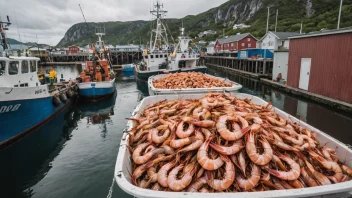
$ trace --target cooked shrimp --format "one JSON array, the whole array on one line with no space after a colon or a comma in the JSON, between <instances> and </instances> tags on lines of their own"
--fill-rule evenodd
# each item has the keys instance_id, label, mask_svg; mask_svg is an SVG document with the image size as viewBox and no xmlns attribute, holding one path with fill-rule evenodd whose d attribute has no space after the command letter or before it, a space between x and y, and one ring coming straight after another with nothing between
<instances>
[{"instance_id":1,"label":"cooked shrimp","mask_svg":"<svg viewBox=\"0 0 352 198\"><path fill-rule=\"evenodd\" d=\"M206 177L208 181L208 185L217 191L222 191L227 189L233 184L235 177L235 168L233 164L229 158L225 155L220 155L220 157L225 163L225 172L223 175L223 179L214 179L214 172L207 171L206 173Z\"/></svg>"},{"instance_id":2,"label":"cooked shrimp","mask_svg":"<svg viewBox=\"0 0 352 198\"><path fill-rule=\"evenodd\" d=\"M309 175L305 168L302 167L301 170L301 175L303 180L306 185L310 187L319 186L317 182Z\"/></svg>"},{"instance_id":3,"label":"cooked shrimp","mask_svg":"<svg viewBox=\"0 0 352 198\"><path fill-rule=\"evenodd\" d=\"M224 163L224 161L219 157L215 159L210 159L208 156L208 149L211 138L208 138L201 146L198 150L197 157L198 162L204 169L209 170L215 170L221 167Z\"/></svg>"},{"instance_id":4,"label":"cooked shrimp","mask_svg":"<svg viewBox=\"0 0 352 198\"><path fill-rule=\"evenodd\" d=\"M209 130L205 128L201 128L202 133L205 135L205 139L208 139L212 134Z\"/></svg>"},{"instance_id":5,"label":"cooked shrimp","mask_svg":"<svg viewBox=\"0 0 352 198\"><path fill-rule=\"evenodd\" d=\"M286 163L290 165L291 169L291 170L287 172L283 171L279 171L271 169L268 169L268 172L276 177L277 177L283 180L296 180L300 175L300 166L295 161L288 157L279 153L275 154L281 159L285 161Z\"/></svg>"},{"instance_id":6,"label":"cooked shrimp","mask_svg":"<svg viewBox=\"0 0 352 198\"><path fill-rule=\"evenodd\" d=\"M204 187L200 189L199 192L202 193L210 193L210 191L206 188Z\"/></svg>"},{"instance_id":7,"label":"cooked shrimp","mask_svg":"<svg viewBox=\"0 0 352 198\"><path fill-rule=\"evenodd\" d=\"M316 160L325 168L329 170L334 171L335 174L332 176L338 181L340 181L343 176L341 166L340 168L339 164L333 161L329 161L324 158L321 156L317 154L313 151L309 151L310 156Z\"/></svg>"},{"instance_id":8,"label":"cooked shrimp","mask_svg":"<svg viewBox=\"0 0 352 198\"><path fill-rule=\"evenodd\" d=\"M183 169L184 165L182 164L173 169L169 174L168 178L167 179L168 183L168 187L172 190L178 192L176 191L180 191L184 189L190 184L192 180L192 176L193 176L196 170L196 166L190 171L184 175L183 176L180 180L176 178L179 171Z\"/></svg>"},{"instance_id":9,"label":"cooked shrimp","mask_svg":"<svg viewBox=\"0 0 352 198\"><path fill-rule=\"evenodd\" d=\"M158 191L160 191L162 188L157 181L152 187L151 190Z\"/></svg>"},{"instance_id":10,"label":"cooked shrimp","mask_svg":"<svg viewBox=\"0 0 352 198\"><path fill-rule=\"evenodd\" d=\"M253 189L258 183L260 179L261 171L260 167L255 164L252 165L252 170L249 178L248 179L244 179L240 176L238 175L236 176L236 180L240 188L241 188L246 191L249 190Z\"/></svg>"},{"instance_id":11,"label":"cooked shrimp","mask_svg":"<svg viewBox=\"0 0 352 198\"><path fill-rule=\"evenodd\" d=\"M204 138L201 132L200 132L196 130L194 139L196 140L194 141L189 145L185 147L178 151L179 152L186 152L196 150L204 143Z\"/></svg>"},{"instance_id":12,"label":"cooked shrimp","mask_svg":"<svg viewBox=\"0 0 352 198\"><path fill-rule=\"evenodd\" d=\"M207 112L207 109L201 106L196 108L193 110L193 118L198 119L202 116Z\"/></svg>"},{"instance_id":13,"label":"cooked shrimp","mask_svg":"<svg viewBox=\"0 0 352 198\"><path fill-rule=\"evenodd\" d=\"M260 129L260 125L254 124L253 124L251 128L252 128L250 133L249 134L248 139L246 144L246 148L247 154L251 160L253 162L258 165L262 165L261 166L268 164L271 160L273 156L273 151L270 145L265 139L260 141L264 150L263 154L259 154L257 151L257 146L256 148L255 142L254 133Z\"/></svg>"},{"instance_id":14,"label":"cooked shrimp","mask_svg":"<svg viewBox=\"0 0 352 198\"><path fill-rule=\"evenodd\" d=\"M266 116L266 119L272 124L283 127L286 126L287 121L282 117L280 116L278 116L279 120L276 119L270 116Z\"/></svg>"},{"instance_id":15,"label":"cooked shrimp","mask_svg":"<svg viewBox=\"0 0 352 198\"><path fill-rule=\"evenodd\" d=\"M322 149L322 153L327 160L328 158L328 160L337 162L338 160L338 158L336 152L332 149L325 146ZM314 142L313 139L312 141Z\"/></svg>"},{"instance_id":16,"label":"cooked shrimp","mask_svg":"<svg viewBox=\"0 0 352 198\"><path fill-rule=\"evenodd\" d=\"M207 184L207 180L205 176L204 176L200 178L199 178L194 182L187 188L187 192L198 192L199 189L202 188L203 185L206 184Z\"/></svg>"},{"instance_id":17,"label":"cooked shrimp","mask_svg":"<svg viewBox=\"0 0 352 198\"><path fill-rule=\"evenodd\" d=\"M215 150L222 154L227 155L231 155L235 154L244 148L244 144L242 140L240 139L236 141L230 146L223 146L212 143L210 143L210 146Z\"/></svg>"},{"instance_id":18,"label":"cooked shrimp","mask_svg":"<svg viewBox=\"0 0 352 198\"><path fill-rule=\"evenodd\" d=\"M215 126L215 122L211 120L202 120L204 121L199 121L193 122L194 125L199 127L206 128L214 127Z\"/></svg>"},{"instance_id":19,"label":"cooked shrimp","mask_svg":"<svg viewBox=\"0 0 352 198\"><path fill-rule=\"evenodd\" d=\"M187 118L183 118L183 120L179 123L177 127L176 134L178 137L182 139L182 138L186 138L190 136L194 131L194 126L192 122L193 119L191 118L185 117ZM188 128L185 132L184 129L184 124L186 123L188 124Z\"/></svg>"},{"instance_id":20,"label":"cooked shrimp","mask_svg":"<svg viewBox=\"0 0 352 198\"><path fill-rule=\"evenodd\" d=\"M285 133L279 133L279 137L280 136L284 139L288 141L293 143L294 144L299 145L297 146L303 145L304 141L302 136L297 134L296 138L294 138L294 137L290 135L286 135Z\"/></svg>"},{"instance_id":21,"label":"cooked shrimp","mask_svg":"<svg viewBox=\"0 0 352 198\"><path fill-rule=\"evenodd\" d=\"M134 151L132 155L133 161L137 164L143 164L147 162L149 160L156 154L163 153L164 151L164 149L160 148L155 149L141 156L142 151L148 146L151 144L149 143L144 143L137 146L137 147Z\"/></svg>"},{"instance_id":22,"label":"cooked shrimp","mask_svg":"<svg viewBox=\"0 0 352 198\"><path fill-rule=\"evenodd\" d=\"M324 175L314 169L314 168L306 159L302 159L304 160L306 165L307 165L307 167L311 174L311 176L313 176L320 185L326 185L331 184L330 180Z\"/></svg>"},{"instance_id":23,"label":"cooked shrimp","mask_svg":"<svg viewBox=\"0 0 352 198\"><path fill-rule=\"evenodd\" d=\"M352 177L352 169L345 165L341 165L341 167L344 173L351 177Z\"/></svg>"},{"instance_id":24,"label":"cooked shrimp","mask_svg":"<svg viewBox=\"0 0 352 198\"><path fill-rule=\"evenodd\" d=\"M152 163L154 162L150 161L148 163L141 165L134 169L133 173L132 174L131 179L133 182L133 183L137 185L137 179L142 176L147 169L154 164Z\"/></svg>"},{"instance_id":25,"label":"cooked shrimp","mask_svg":"<svg viewBox=\"0 0 352 198\"><path fill-rule=\"evenodd\" d=\"M172 161L162 166L158 172L158 183L164 187L168 187L168 171L175 166L176 162L174 161Z\"/></svg>"},{"instance_id":26,"label":"cooked shrimp","mask_svg":"<svg viewBox=\"0 0 352 198\"><path fill-rule=\"evenodd\" d=\"M170 146L173 148L178 149L176 148L181 148L192 143L192 142L196 140L195 137L186 137L188 138L179 139L175 140L177 139L174 139L170 141Z\"/></svg>"},{"instance_id":27,"label":"cooked shrimp","mask_svg":"<svg viewBox=\"0 0 352 198\"><path fill-rule=\"evenodd\" d=\"M226 123L228 119L228 116L224 115L226 116L221 116L218 121L216 125L217 130L223 139L230 141L234 141L239 139L243 137L243 135L249 131L250 129L250 127L246 127L246 128L240 130L232 131L232 132L227 128Z\"/></svg>"},{"instance_id":28,"label":"cooked shrimp","mask_svg":"<svg viewBox=\"0 0 352 198\"><path fill-rule=\"evenodd\" d=\"M170 134L170 130L168 129L168 125L162 125L158 127L151 130L152 141L157 144L161 144L162 143L167 139ZM163 135L159 136L159 132L162 131L163 131Z\"/></svg>"},{"instance_id":29,"label":"cooked shrimp","mask_svg":"<svg viewBox=\"0 0 352 198\"><path fill-rule=\"evenodd\" d=\"M218 105L218 101L216 99L208 97L205 97L201 99L202 106L205 108L212 107L214 107Z\"/></svg>"}]
</instances>

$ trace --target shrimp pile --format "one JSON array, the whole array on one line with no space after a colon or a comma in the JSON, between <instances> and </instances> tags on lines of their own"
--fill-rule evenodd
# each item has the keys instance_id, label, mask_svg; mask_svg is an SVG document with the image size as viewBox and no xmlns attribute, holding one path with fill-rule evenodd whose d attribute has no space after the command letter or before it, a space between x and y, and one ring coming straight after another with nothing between
<instances>
[{"instance_id":1,"label":"shrimp pile","mask_svg":"<svg viewBox=\"0 0 352 198\"><path fill-rule=\"evenodd\" d=\"M132 164L131 181L138 187L159 191L188 192L248 192L302 188L339 183L351 180L352 176L352 169L339 160L335 151L319 143L314 132L302 127L297 124L285 119L273 111L270 104L266 106L256 105L248 99L242 100L232 96L220 93L209 93L200 99L192 100L186 100L160 101L145 108L138 118L127 118L136 122L135 127L129 131L129 142L128 147L132 157Z\"/></svg>"},{"instance_id":2,"label":"shrimp pile","mask_svg":"<svg viewBox=\"0 0 352 198\"><path fill-rule=\"evenodd\" d=\"M232 83L230 82L225 82L222 80L218 78L212 77L199 72L190 72L186 73L184 72L180 72L182 73L169 74L162 78L154 80L153 84L155 88L164 89L174 89L195 88L202 88L223 87L232 87Z\"/></svg>"}]
</instances>

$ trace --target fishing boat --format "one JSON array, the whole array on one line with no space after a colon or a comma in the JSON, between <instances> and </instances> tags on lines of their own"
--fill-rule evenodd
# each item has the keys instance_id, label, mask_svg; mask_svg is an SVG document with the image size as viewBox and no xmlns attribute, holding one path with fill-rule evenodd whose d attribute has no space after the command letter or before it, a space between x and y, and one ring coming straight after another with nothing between
<instances>
[{"instance_id":1,"label":"fishing boat","mask_svg":"<svg viewBox=\"0 0 352 198\"><path fill-rule=\"evenodd\" d=\"M122 65L122 71L125 72L133 72L134 70L135 65L133 64L126 64Z\"/></svg>"},{"instance_id":2,"label":"fishing boat","mask_svg":"<svg viewBox=\"0 0 352 198\"><path fill-rule=\"evenodd\" d=\"M104 47L104 42L101 37L105 35L105 27L104 30L100 31L101 29L96 30L96 35L98 36L98 40L93 50L93 55L94 61L86 61L82 68L83 70L78 80L79 93L80 97L87 99L94 102L104 99L113 95L116 90L115 79L115 75L112 69L109 53L108 49Z\"/></svg>"},{"instance_id":3,"label":"fishing boat","mask_svg":"<svg viewBox=\"0 0 352 198\"><path fill-rule=\"evenodd\" d=\"M189 47L190 38L184 35L184 27L181 28L181 34L177 45L172 51L172 46L169 44L167 31L166 27L162 21L162 17L168 12L163 9L163 5L158 1L151 12L152 15L156 16L156 29L152 30L149 50L143 50L143 59L140 64L135 67L135 74L138 87L144 86L146 88L143 90L147 90L147 82L149 77L160 74L169 73L184 72L188 72L192 71L205 73L207 71L207 67L203 66L197 66L198 61L201 55L194 50Z\"/></svg>"},{"instance_id":4,"label":"fishing boat","mask_svg":"<svg viewBox=\"0 0 352 198\"><path fill-rule=\"evenodd\" d=\"M72 83L46 84L38 76L38 64L39 58L31 57L23 57L7 56L5 51L8 49L4 32L10 24L9 20L5 22L0 21L0 108L0 124L1 128L0 133L0 149L6 147L12 143L20 139L26 135L34 131L49 121L66 108L69 107L73 100L75 90ZM5 56L1 57L3 53Z\"/></svg>"}]
</instances>

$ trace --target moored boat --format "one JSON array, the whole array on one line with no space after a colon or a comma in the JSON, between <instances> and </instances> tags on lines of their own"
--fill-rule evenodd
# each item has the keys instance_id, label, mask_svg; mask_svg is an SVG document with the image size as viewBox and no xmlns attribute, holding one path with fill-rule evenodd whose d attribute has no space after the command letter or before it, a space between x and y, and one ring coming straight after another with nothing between
<instances>
[{"instance_id":1,"label":"moored boat","mask_svg":"<svg viewBox=\"0 0 352 198\"><path fill-rule=\"evenodd\" d=\"M93 55L94 61L86 61L83 66L83 70L79 78L78 77L79 83L78 85L79 89L79 93L80 97L87 99L91 101L98 101L110 97L116 90L115 79L115 75L112 69L109 59L110 59L108 49L104 45L102 38L105 34L105 28L104 31L96 31L96 35L98 36L98 40L96 43L95 49L93 51Z\"/></svg>"},{"instance_id":2,"label":"moored boat","mask_svg":"<svg viewBox=\"0 0 352 198\"><path fill-rule=\"evenodd\" d=\"M135 66L135 74L138 87L144 90L147 90L147 82L150 77L155 75L169 73L186 72L190 72L190 71L206 73L208 67L202 66L198 66L197 64L200 57L200 54L193 50L189 47L190 38L184 35L184 27L181 28L181 33L178 44L174 48L169 44L167 31L166 27L162 21L162 17L168 12L163 9L163 5L158 2L154 7L155 9L150 13L156 17L156 29L151 30L153 35L151 37L149 50L144 50L143 55L143 59L140 64Z\"/></svg>"}]
</instances>

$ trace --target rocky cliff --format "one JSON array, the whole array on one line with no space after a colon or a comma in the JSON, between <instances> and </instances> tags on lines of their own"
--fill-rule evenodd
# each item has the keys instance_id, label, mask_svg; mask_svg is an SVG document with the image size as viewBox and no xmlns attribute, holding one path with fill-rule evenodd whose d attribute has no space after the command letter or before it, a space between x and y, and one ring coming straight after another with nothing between
<instances>
[{"instance_id":1,"label":"rocky cliff","mask_svg":"<svg viewBox=\"0 0 352 198\"><path fill-rule=\"evenodd\" d=\"M336 27L337 15L339 4L336 0L229 0L229 1L217 7L196 15L190 15L180 19L164 19L167 24L170 31L174 38L178 35L182 20L186 29L190 36L194 37L201 31L210 29L217 30L219 34L204 39L209 40L213 40L221 34L225 29L225 34L233 34L239 32L250 32L255 36L259 37L265 34L267 14L267 7L270 7L270 12L269 29L273 31L275 24L275 20L276 10L279 9L278 26L278 31L299 31L301 22L303 22L303 31L308 32L318 30L322 28L332 28ZM89 23L88 26L84 23L75 24L67 31L64 37L58 44L58 46L67 46L72 44L83 45L94 42L96 38L93 33L96 27L105 27L107 35L104 39L106 43L115 45L118 44L141 43L146 44L150 36L150 27L152 22L146 21L132 21L128 22ZM352 21L348 19L352 16L352 0L345 0L344 3L341 27L352 26ZM251 25L251 27L243 30L232 30L232 25L241 23L245 23Z\"/></svg>"}]
</instances>

